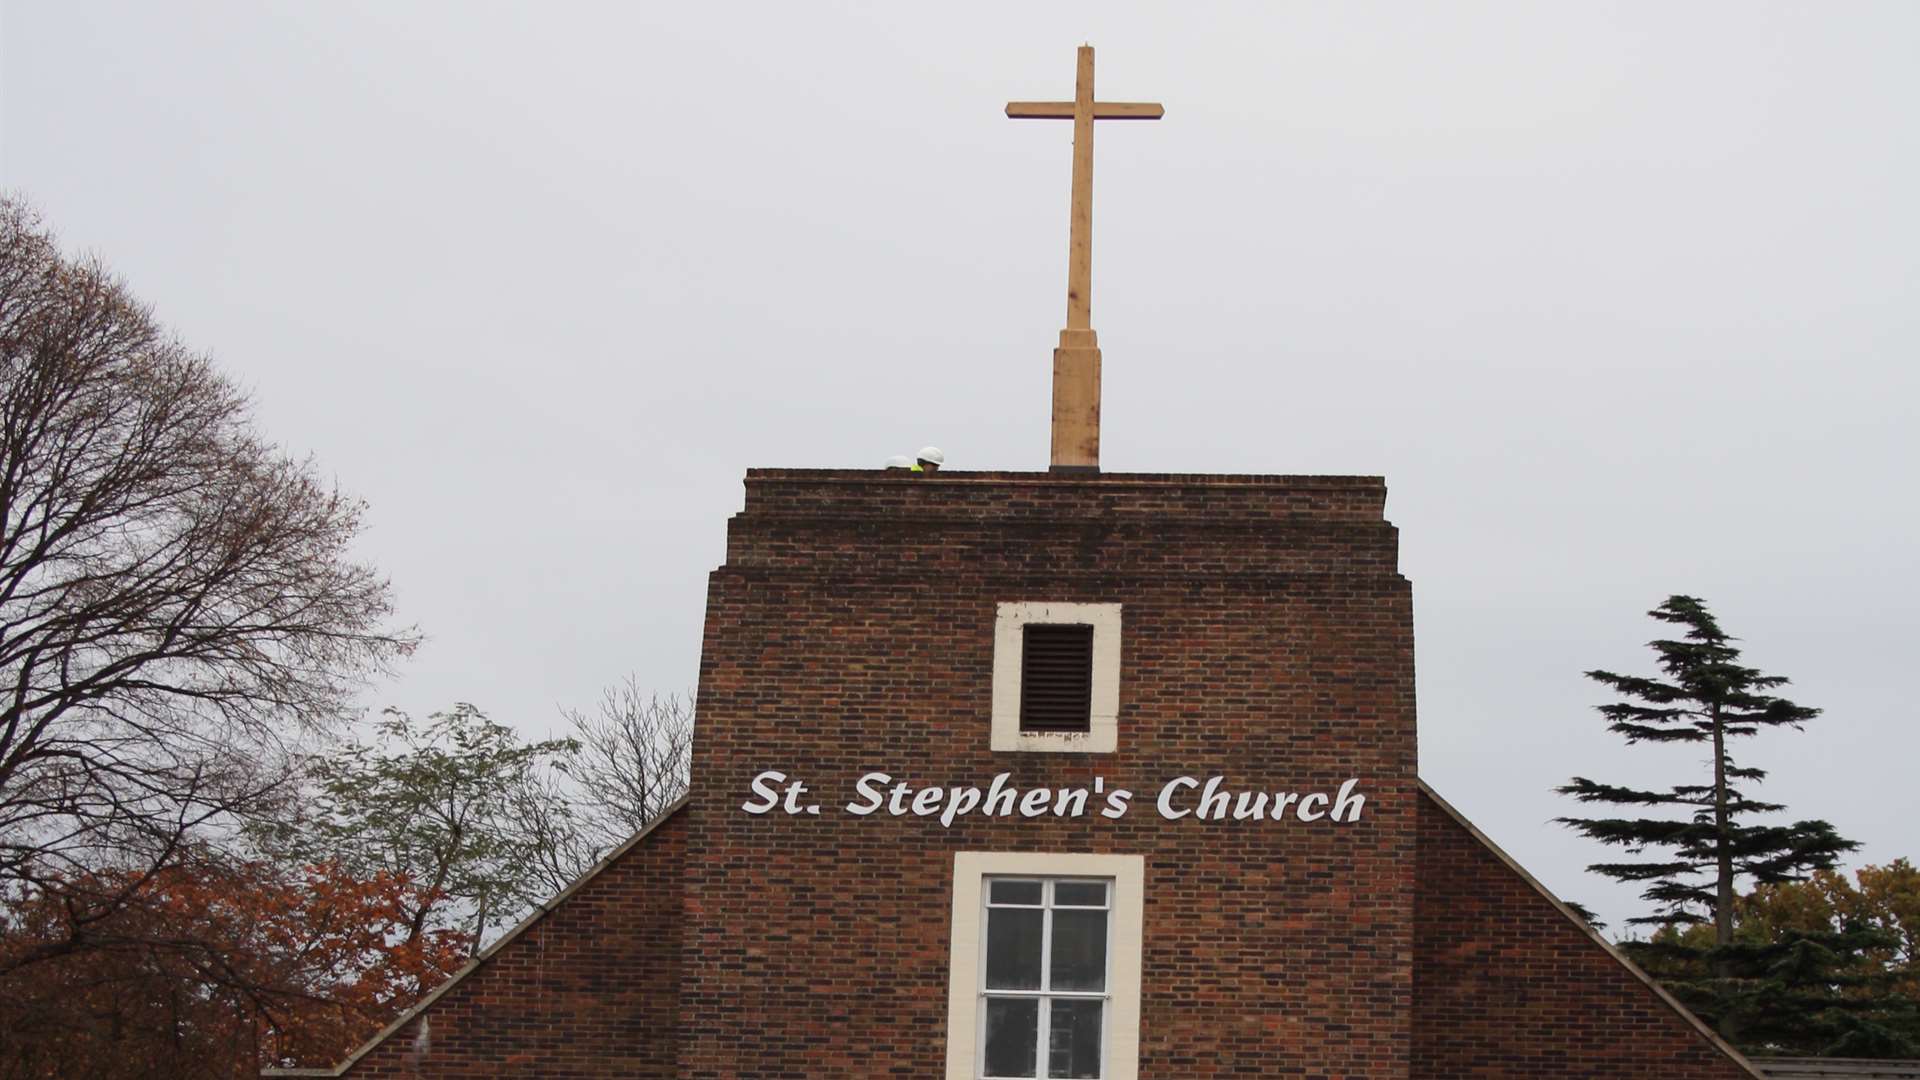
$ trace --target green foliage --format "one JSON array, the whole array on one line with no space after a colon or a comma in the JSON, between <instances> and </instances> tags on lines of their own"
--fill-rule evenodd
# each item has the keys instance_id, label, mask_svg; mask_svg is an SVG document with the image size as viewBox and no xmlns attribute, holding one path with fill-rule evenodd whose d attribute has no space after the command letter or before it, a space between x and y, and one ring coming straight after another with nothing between
<instances>
[{"instance_id":1,"label":"green foliage","mask_svg":"<svg viewBox=\"0 0 1920 1080\"><path fill-rule=\"evenodd\" d=\"M1920 912L1920 874L1905 859L1886 866L1860 869L1858 888L1832 871L1819 871L1807 882L1760 886L1737 900L1734 941L1721 947L1705 925L1663 927L1650 941L1626 943L1625 949L1680 1000L1737 1045L1753 1053L1880 1058L1920 1056L1920 968L1913 951L1915 915Z\"/></svg>"},{"instance_id":2,"label":"green foliage","mask_svg":"<svg viewBox=\"0 0 1920 1080\"><path fill-rule=\"evenodd\" d=\"M1577 902L1562 900L1563 904L1595 930L1604 930L1607 924L1598 917L1596 913L1584 905Z\"/></svg>"},{"instance_id":3,"label":"green foliage","mask_svg":"<svg viewBox=\"0 0 1920 1080\"><path fill-rule=\"evenodd\" d=\"M306 773L315 790L312 805L302 820L277 825L259 837L264 848L305 863L335 860L358 874L402 874L442 900L407 913L410 937L442 925L463 925L477 942L506 927L554 889L540 871L544 837L529 826L531 805L564 817L568 808L552 794L544 772L578 747L569 739L522 743L513 728L493 721L473 705L460 703L419 723L400 711L388 709L377 724L374 742L350 742L334 753L309 760Z\"/></svg>"},{"instance_id":4,"label":"green foliage","mask_svg":"<svg viewBox=\"0 0 1920 1080\"><path fill-rule=\"evenodd\" d=\"M1799 728L1820 713L1771 693L1789 681L1737 663L1741 653L1699 599L1676 594L1648 615L1685 629L1684 637L1651 641L1663 677L1638 677L1594 669L1586 674L1627 699L1598 706L1610 730L1633 744L1707 744L1709 772L1700 782L1654 789L1608 784L1578 776L1557 790L1584 803L1630 808L1637 812L1608 817L1558 819L1582 834L1637 857L1655 848L1655 857L1591 865L1588 869L1617 880L1646 882L1642 896L1656 905L1653 914L1629 920L1633 924L1669 926L1714 922L1719 946L1731 945L1732 904L1739 881L1773 885L1803 879L1809 872L1832 867L1839 855L1858 846L1840 837L1826 821L1802 820L1789 825L1754 823L1751 818L1785 809L1750 795L1766 772L1736 764L1729 741L1780 726Z\"/></svg>"}]
</instances>

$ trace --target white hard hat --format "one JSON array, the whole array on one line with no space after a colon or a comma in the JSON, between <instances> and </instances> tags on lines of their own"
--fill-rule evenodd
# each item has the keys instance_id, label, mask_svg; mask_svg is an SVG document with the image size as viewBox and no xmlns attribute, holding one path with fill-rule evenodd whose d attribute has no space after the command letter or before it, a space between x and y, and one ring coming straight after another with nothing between
<instances>
[{"instance_id":1,"label":"white hard hat","mask_svg":"<svg viewBox=\"0 0 1920 1080\"><path fill-rule=\"evenodd\" d=\"M938 447L928 446L922 448L917 455L917 460L944 466L944 454Z\"/></svg>"},{"instance_id":2,"label":"white hard hat","mask_svg":"<svg viewBox=\"0 0 1920 1080\"><path fill-rule=\"evenodd\" d=\"M885 469L911 469L915 462L913 458L903 455L893 455L886 460Z\"/></svg>"}]
</instances>

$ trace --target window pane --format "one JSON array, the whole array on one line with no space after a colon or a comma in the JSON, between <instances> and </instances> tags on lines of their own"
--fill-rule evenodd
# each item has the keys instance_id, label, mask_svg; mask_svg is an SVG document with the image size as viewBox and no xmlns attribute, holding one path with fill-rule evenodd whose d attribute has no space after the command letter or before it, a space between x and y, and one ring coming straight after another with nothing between
<instances>
[{"instance_id":1,"label":"window pane","mask_svg":"<svg viewBox=\"0 0 1920 1080\"><path fill-rule=\"evenodd\" d=\"M1104 910L1059 909L1052 914L1054 919L1050 971L1053 990L1098 991L1105 989L1105 977L1108 913Z\"/></svg>"},{"instance_id":2,"label":"window pane","mask_svg":"<svg viewBox=\"0 0 1920 1080\"><path fill-rule=\"evenodd\" d=\"M1036 1077L1039 1000L987 998L985 1004L985 1075L999 1077Z\"/></svg>"},{"instance_id":3,"label":"window pane","mask_svg":"<svg viewBox=\"0 0 1920 1080\"><path fill-rule=\"evenodd\" d=\"M1050 1024L1048 1062L1048 1077L1097 1078L1101 1075L1101 1046L1103 1002L1096 1000L1052 999L1050 1003Z\"/></svg>"},{"instance_id":4,"label":"window pane","mask_svg":"<svg viewBox=\"0 0 1920 1080\"><path fill-rule=\"evenodd\" d=\"M1055 901L1057 905L1073 906L1106 907L1106 887L1104 883L1096 882L1058 882L1055 887Z\"/></svg>"},{"instance_id":5,"label":"window pane","mask_svg":"<svg viewBox=\"0 0 1920 1080\"><path fill-rule=\"evenodd\" d=\"M1039 989L1042 957L1042 922L1045 912L1037 908L988 908L986 986L990 989Z\"/></svg>"},{"instance_id":6,"label":"window pane","mask_svg":"<svg viewBox=\"0 0 1920 1080\"><path fill-rule=\"evenodd\" d=\"M1041 905L1042 884L1038 881L994 880L990 884L990 903L1000 904Z\"/></svg>"}]
</instances>

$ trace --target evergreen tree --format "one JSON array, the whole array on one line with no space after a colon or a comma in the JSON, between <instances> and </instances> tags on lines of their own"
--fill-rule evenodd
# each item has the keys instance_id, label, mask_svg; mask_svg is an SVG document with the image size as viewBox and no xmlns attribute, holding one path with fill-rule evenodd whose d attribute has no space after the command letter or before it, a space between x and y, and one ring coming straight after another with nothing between
<instances>
[{"instance_id":1,"label":"evergreen tree","mask_svg":"<svg viewBox=\"0 0 1920 1080\"><path fill-rule=\"evenodd\" d=\"M1734 943L1714 946L1711 926L1664 927L1648 941L1625 944L1636 961L1697 1015L1746 1052L1779 1055L1897 1058L1920 1056L1920 1003L1902 991L1908 973L1890 962L1900 936L1862 916L1818 905L1809 885L1762 886L1738 901Z\"/></svg>"},{"instance_id":2,"label":"evergreen tree","mask_svg":"<svg viewBox=\"0 0 1920 1080\"><path fill-rule=\"evenodd\" d=\"M1629 920L1631 924L1683 927L1711 922L1715 947L1733 945L1736 883L1743 878L1760 885L1802 880L1813 871L1832 867L1837 856L1858 846L1840 837L1826 821L1806 820L1787 825L1755 823L1752 818L1785 809L1750 797L1748 791L1765 777L1764 770L1736 765L1729 742L1777 726L1799 727L1820 713L1770 693L1789 681L1739 664L1740 651L1699 599L1677 594L1647 614L1685 630L1682 639L1651 641L1663 677L1637 677L1594 669L1586 674L1628 700L1598 706L1610 729L1631 743L1710 745L1710 773L1703 783L1677 784L1663 790L1611 785L1576 776L1558 791L1588 804L1677 812L1677 816L1558 819L1582 834L1635 855L1657 848L1660 855L1639 861L1594 864L1588 869L1618 880L1648 883L1642 895L1657 906L1654 914Z\"/></svg>"}]
</instances>

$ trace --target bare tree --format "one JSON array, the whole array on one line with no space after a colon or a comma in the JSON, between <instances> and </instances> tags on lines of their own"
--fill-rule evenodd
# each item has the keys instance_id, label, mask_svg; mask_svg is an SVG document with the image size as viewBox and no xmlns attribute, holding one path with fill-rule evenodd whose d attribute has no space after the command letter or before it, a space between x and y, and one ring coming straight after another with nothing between
<instances>
[{"instance_id":1,"label":"bare tree","mask_svg":"<svg viewBox=\"0 0 1920 1080\"><path fill-rule=\"evenodd\" d=\"M0 897L42 896L109 869L125 890L69 892L67 937L0 963L0 974L86 945L87 928L109 915L199 832L261 809L280 787L282 750L290 740L335 726L364 680L413 648L412 632L390 628L389 585L347 550L360 525L362 505L320 480L310 462L290 459L253 431L246 398L205 359L176 341L98 262L66 259L29 209L0 200L0 645Z\"/></svg>"},{"instance_id":2,"label":"bare tree","mask_svg":"<svg viewBox=\"0 0 1920 1080\"><path fill-rule=\"evenodd\" d=\"M630 675L618 685L607 688L594 711L562 710L573 729L566 753L527 775L514 791L514 819L524 835L532 869L550 893L563 889L612 850L657 817L687 792L692 746L693 708L680 698L649 693Z\"/></svg>"},{"instance_id":3,"label":"bare tree","mask_svg":"<svg viewBox=\"0 0 1920 1080\"><path fill-rule=\"evenodd\" d=\"M601 809L584 801L571 764L580 752L578 740L567 739L567 752L528 771L508 793L514 826L526 853L525 870L537 885L542 901L557 895L607 855L617 842L606 827Z\"/></svg>"},{"instance_id":4,"label":"bare tree","mask_svg":"<svg viewBox=\"0 0 1920 1080\"><path fill-rule=\"evenodd\" d=\"M645 826L688 791L695 712L690 703L674 695L663 697L643 690L631 674L619 684L606 689L594 713L565 711L580 748L566 764L581 790L581 799L609 846L620 843Z\"/></svg>"}]
</instances>

